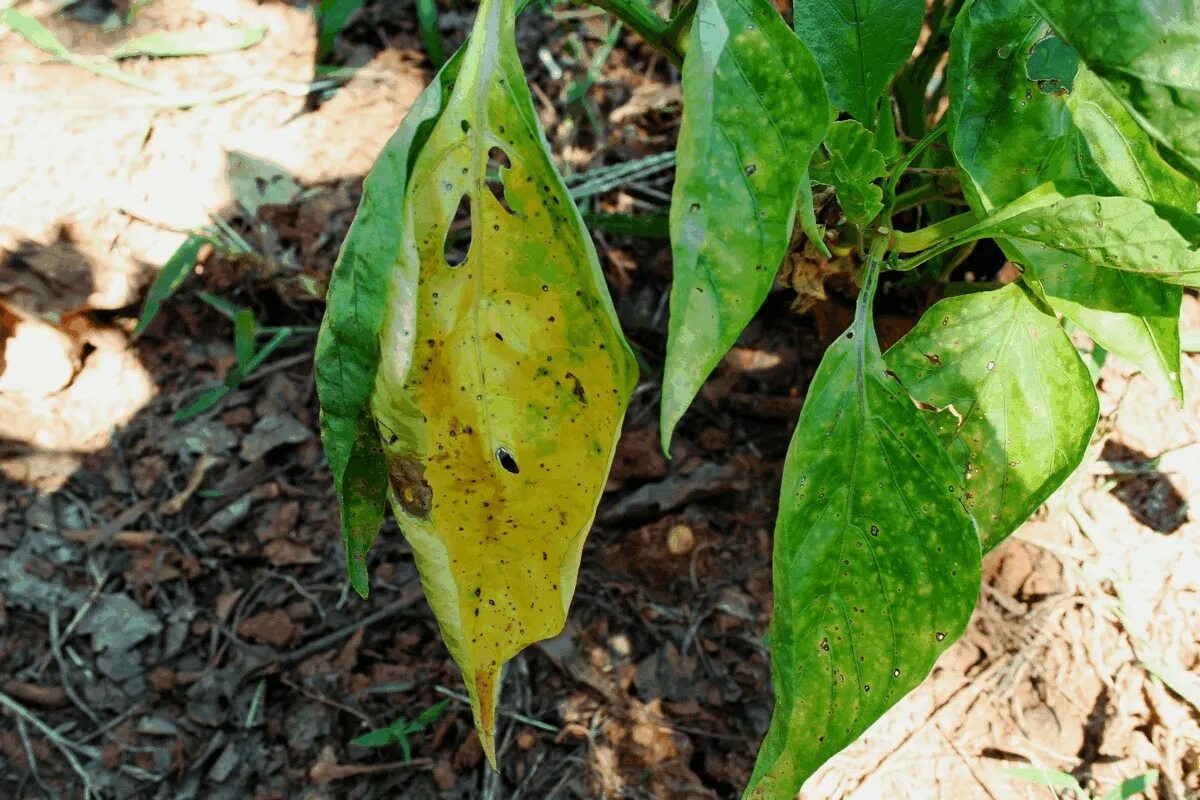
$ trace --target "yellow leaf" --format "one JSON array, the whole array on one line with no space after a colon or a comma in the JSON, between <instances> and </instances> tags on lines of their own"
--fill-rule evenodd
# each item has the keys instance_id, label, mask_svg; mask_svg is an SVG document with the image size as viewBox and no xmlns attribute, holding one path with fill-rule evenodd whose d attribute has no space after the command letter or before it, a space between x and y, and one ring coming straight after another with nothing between
<instances>
[{"instance_id":1,"label":"yellow leaf","mask_svg":"<svg viewBox=\"0 0 1200 800\"><path fill-rule=\"evenodd\" d=\"M484 0L452 90L413 162L402 205L402 247L393 271L380 339L381 353L371 405L383 443L393 508L414 552L422 582L449 649L463 671L481 741L490 761L495 759L493 733L501 667L525 646L558 633L564 625L585 538L605 483L624 412L637 377L634 359L619 329L590 238L546 150L515 49L513 0Z\"/></svg>"}]
</instances>

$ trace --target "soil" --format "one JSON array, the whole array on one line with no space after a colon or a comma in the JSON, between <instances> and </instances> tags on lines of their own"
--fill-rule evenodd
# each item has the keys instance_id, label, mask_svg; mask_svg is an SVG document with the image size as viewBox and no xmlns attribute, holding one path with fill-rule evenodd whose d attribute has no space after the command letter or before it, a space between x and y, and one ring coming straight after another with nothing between
<instances>
[{"instance_id":1,"label":"soil","mask_svg":"<svg viewBox=\"0 0 1200 800\"><path fill-rule=\"evenodd\" d=\"M347 589L332 486L318 437L311 353L325 283L374 158L432 74L409 2L370 2L351 22L331 55L342 76L318 72L312 7L284 2L159 0L111 31L112 6L84 1L57 15L48 0L17 4L40 19L76 54L97 60L132 35L249 23L267 28L261 44L212 57L122 61L121 71L172 89L159 96L56 62L6 30L0 37L0 298L0 700L0 798L79 795L85 774L96 795L113 798L738 798L772 707L763 635L770 612L770 543L779 474L793 424L820 354L849 318L853 287L838 277L792 269L703 391L665 460L655 432L671 264L665 241L595 235L625 331L649 368L633 403L584 562L567 630L519 656L507 674L500 727L501 772L487 769L451 662L419 590L409 548L390 521L372 554L373 593L365 603ZM1146 797L1188 799L1200 792L1200 711L1180 694L1200 684L1200 529L1187 501L1200 493L1200 359L1186 356L1184 409L1130 366L1110 358L1099 376L1103 420L1087 462L1065 487L985 563L986 585L969 631L939 662L929 680L808 782L804 798L1010 798L1053 794L1009 772L1025 765L1071 772L1095 795L1153 768L1159 775ZM523 17L519 43L550 146L568 176L671 150L678 125L678 73L625 32L582 97L577 90L610 30L604 15L563 3ZM253 309L260 326L298 326L299 332L215 409L180 424L174 416L235 366L231 324L200 292ZM143 336L132 335L148 283L190 231L217 221L242 253L205 247L197 268ZM590 198L591 211L662 212L670 197L669 169ZM350 740L447 700L446 711L402 747L363 748ZM880 299L881 338L900 336L931 299L895 290ZM440 31L449 51L465 37L473 5L441 2ZM1200 301L1186 297L1184 329L1200 332Z\"/></svg>"}]
</instances>

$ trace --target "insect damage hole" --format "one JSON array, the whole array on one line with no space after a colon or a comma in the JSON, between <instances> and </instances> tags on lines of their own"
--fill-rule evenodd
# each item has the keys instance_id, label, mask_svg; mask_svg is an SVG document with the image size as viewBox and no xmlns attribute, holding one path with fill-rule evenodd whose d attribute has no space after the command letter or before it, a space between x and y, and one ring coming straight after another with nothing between
<instances>
[{"instance_id":1,"label":"insect damage hole","mask_svg":"<svg viewBox=\"0 0 1200 800\"><path fill-rule=\"evenodd\" d=\"M486 182L487 188L508 214L516 215L507 199L504 179L506 172L512 168L511 160L505 151L498 147L489 148L486 176Z\"/></svg>"},{"instance_id":2,"label":"insect damage hole","mask_svg":"<svg viewBox=\"0 0 1200 800\"><path fill-rule=\"evenodd\" d=\"M465 262L469 254L472 238L471 206L469 196L465 194L461 197L451 222L448 226L443 246L443 255L448 266L456 268Z\"/></svg>"},{"instance_id":3,"label":"insect damage hole","mask_svg":"<svg viewBox=\"0 0 1200 800\"><path fill-rule=\"evenodd\" d=\"M502 467L508 472L512 474L519 474L519 467L513 455L503 447L496 449L496 457Z\"/></svg>"}]
</instances>

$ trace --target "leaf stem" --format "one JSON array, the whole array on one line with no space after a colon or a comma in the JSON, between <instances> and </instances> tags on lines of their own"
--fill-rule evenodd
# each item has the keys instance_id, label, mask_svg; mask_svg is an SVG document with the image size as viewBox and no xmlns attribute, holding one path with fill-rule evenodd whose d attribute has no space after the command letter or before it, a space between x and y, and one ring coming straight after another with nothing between
<instances>
[{"instance_id":1,"label":"leaf stem","mask_svg":"<svg viewBox=\"0 0 1200 800\"><path fill-rule=\"evenodd\" d=\"M664 55L677 67L682 67L685 46L682 39L682 17L690 17L695 3L689 3L683 7L678 15L670 21L665 20L655 12L641 0L586 0L592 5L612 15L637 32L639 36Z\"/></svg>"}]
</instances>

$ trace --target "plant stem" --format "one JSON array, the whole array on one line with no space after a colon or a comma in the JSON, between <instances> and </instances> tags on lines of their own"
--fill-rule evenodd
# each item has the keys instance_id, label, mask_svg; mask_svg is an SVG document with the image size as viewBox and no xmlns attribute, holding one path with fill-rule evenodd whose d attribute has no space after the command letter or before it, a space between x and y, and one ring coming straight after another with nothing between
<instances>
[{"instance_id":1,"label":"plant stem","mask_svg":"<svg viewBox=\"0 0 1200 800\"><path fill-rule=\"evenodd\" d=\"M896 190L898 183L912 163L942 135L947 129L947 125L944 121L928 133L907 152L893 168L884 189L885 215L890 216L894 207L896 199Z\"/></svg>"},{"instance_id":2,"label":"plant stem","mask_svg":"<svg viewBox=\"0 0 1200 800\"><path fill-rule=\"evenodd\" d=\"M926 202L943 198L943 189L936 183L927 183L897 195L894 202L893 215L921 205Z\"/></svg>"},{"instance_id":3,"label":"plant stem","mask_svg":"<svg viewBox=\"0 0 1200 800\"><path fill-rule=\"evenodd\" d=\"M941 244L974 226L979 221L972 212L968 212L941 221L922 229L910 232L896 231L893 235L894 249L900 253L911 253L923 251Z\"/></svg>"},{"instance_id":4,"label":"plant stem","mask_svg":"<svg viewBox=\"0 0 1200 800\"><path fill-rule=\"evenodd\" d=\"M586 0L592 5L612 15L637 32L640 37L662 53L677 67L681 67L683 62L683 47L677 27L683 27L677 24L680 17L690 13L688 9L690 5L684 7L676 18L669 22L665 20L640 0Z\"/></svg>"}]
</instances>

